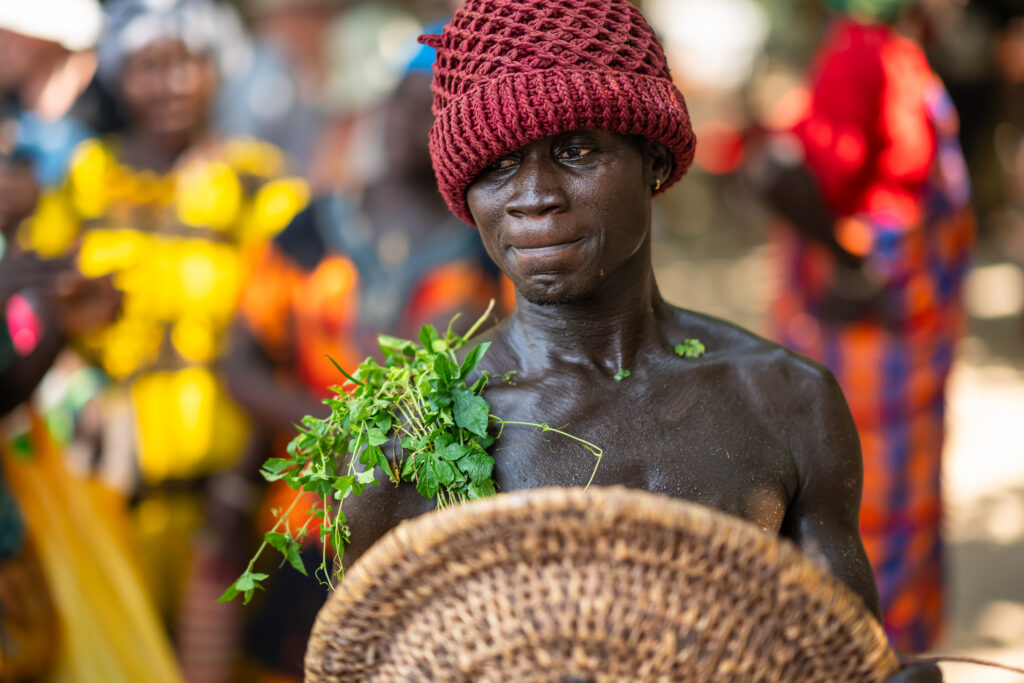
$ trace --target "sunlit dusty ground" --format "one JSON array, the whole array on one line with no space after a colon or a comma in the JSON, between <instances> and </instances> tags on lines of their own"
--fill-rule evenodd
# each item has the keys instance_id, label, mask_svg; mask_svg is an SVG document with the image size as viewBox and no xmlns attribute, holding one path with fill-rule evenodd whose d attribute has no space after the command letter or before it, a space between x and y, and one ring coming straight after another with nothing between
<instances>
[{"instance_id":1,"label":"sunlit dusty ground","mask_svg":"<svg viewBox=\"0 0 1024 683\"><path fill-rule=\"evenodd\" d=\"M1024 372L1020 363L989 359L971 347L981 347L978 339L969 339L951 380L948 417L949 435L945 457L945 479L948 521L950 588L950 608L946 639L936 650L957 652L1024 667ZM1022 681L1022 675L952 663L945 668L949 681Z\"/></svg>"},{"instance_id":2,"label":"sunlit dusty ground","mask_svg":"<svg viewBox=\"0 0 1024 683\"><path fill-rule=\"evenodd\" d=\"M944 462L948 533L949 605L946 634L934 653L966 655L1024 667L1024 320L1020 310L1024 301L1024 276L1017 267L982 249L971 277L967 299L972 313L969 336L964 340L951 378L948 395L948 436ZM765 334L764 311L776 287L770 249L757 229L716 230L714 226L681 226L666 218L669 211L706 210L716 201L705 186L684 188L682 183L672 204L661 203L663 212L656 231L659 236L654 252L659 283L666 298L673 303L718 315ZM1024 681L1021 675L964 664L943 664L946 680L956 683ZM728 211L728 203L719 201L719 210Z\"/></svg>"}]
</instances>

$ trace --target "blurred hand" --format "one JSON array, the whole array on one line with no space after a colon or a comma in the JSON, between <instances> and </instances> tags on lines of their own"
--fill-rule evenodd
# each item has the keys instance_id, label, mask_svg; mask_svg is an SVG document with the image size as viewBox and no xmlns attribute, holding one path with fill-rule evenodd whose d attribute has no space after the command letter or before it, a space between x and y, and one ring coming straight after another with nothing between
<instances>
[{"instance_id":1,"label":"blurred hand","mask_svg":"<svg viewBox=\"0 0 1024 683\"><path fill-rule=\"evenodd\" d=\"M26 290L51 289L59 274L73 267L70 258L44 260L31 253L16 253L11 249L0 263L0 304L5 303L13 294Z\"/></svg>"},{"instance_id":2,"label":"blurred hand","mask_svg":"<svg viewBox=\"0 0 1024 683\"><path fill-rule=\"evenodd\" d=\"M0 161L0 229L5 235L9 235L20 222L34 211L39 195L39 187L30 164L25 163Z\"/></svg>"},{"instance_id":3,"label":"blurred hand","mask_svg":"<svg viewBox=\"0 0 1024 683\"><path fill-rule=\"evenodd\" d=\"M93 332L113 321L120 311L124 294L113 286L112 275L96 278L87 278L73 268L60 273L55 282L53 292L55 300L58 322L63 333L70 336Z\"/></svg>"}]
</instances>

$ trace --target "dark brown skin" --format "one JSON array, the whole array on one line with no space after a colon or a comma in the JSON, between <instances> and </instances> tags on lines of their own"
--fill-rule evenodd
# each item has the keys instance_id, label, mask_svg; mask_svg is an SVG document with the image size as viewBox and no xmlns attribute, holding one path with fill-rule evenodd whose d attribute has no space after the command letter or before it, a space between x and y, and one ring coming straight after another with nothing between
<instances>
[{"instance_id":1,"label":"dark brown skin","mask_svg":"<svg viewBox=\"0 0 1024 683\"><path fill-rule=\"evenodd\" d=\"M131 126L124 138L122 152L125 161L136 167L166 172L186 153L201 153L201 145L209 136L209 119L218 83L215 61L210 55L190 52L184 44L174 39L164 39L151 43L125 57L121 76L120 93L128 113Z\"/></svg>"},{"instance_id":2,"label":"dark brown skin","mask_svg":"<svg viewBox=\"0 0 1024 683\"><path fill-rule=\"evenodd\" d=\"M13 233L17 225L34 211L39 195L39 188L30 163L9 162L0 155L0 231Z\"/></svg>"},{"instance_id":3,"label":"dark brown skin","mask_svg":"<svg viewBox=\"0 0 1024 683\"><path fill-rule=\"evenodd\" d=\"M839 387L827 369L728 323L671 306L659 294L651 266L650 199L655 180L669 176L671 159L662 146L601 131L579 131L537 139L484 171L468 189L468 202L488 252L517 287L517 308L511 316L476 340L493 342L481 366L494 376L484 396L502 419L548 423L601 446L605 453L593 485L621 484L697 502L737 516L791 540L860 595L874 615L881 615L875 583L857 531L863 468L857 432ZM503 491L552 485L583 486L590 475L594 457L569 439L508 426L494 448L496 481ZM412 487L384 485L346 502L354 544L346 553L347 564L397 521L431 509ZM680 359L671 348L691 337L704 343L708 352L699 359ZM934 680L931 669L906 680ZM629 369L630 376L618 382L613 378L619 369ZM512 385L499 378L513 370Z\"/></svg>"}]
</instances>

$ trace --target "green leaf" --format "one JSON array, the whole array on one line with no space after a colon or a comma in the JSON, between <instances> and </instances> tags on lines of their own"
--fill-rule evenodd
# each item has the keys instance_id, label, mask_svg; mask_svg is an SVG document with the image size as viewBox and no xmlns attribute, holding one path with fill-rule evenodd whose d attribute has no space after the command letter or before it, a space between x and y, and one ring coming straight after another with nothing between
<instances>
[{"instance_id":1,"label":"green leaf","mask_svg":"<svg viewBox=\"0 0 1024 683\"><path fill-rule=\"evenodd\" d=\"M379 446L368 446L360 456L360 463L364 465L367 469L373 469L382 460L386 460L382 450Z\"/></svg>"},{"instance_id":2,"label":"green leaf","mask_svg":"<svg viewBox=\"0 0 1024 683\"><path fill-rule=\"evenodd\" d=\"M461 389L454 392L455 399L453 416L457 425L481 436L486 436L488 422L489 406L486 400L467 391Z\"/></svg>"},{"instance_id":3,"label":"green leaf","mask_svg":"<svg viewBox=\"0 0 1024 683\"><path fill-rule=\"evenodd\" d=\"M387 355L393 355L401 357L410 357L415 355L415 343L388 335L382 334L378 336L378 343L383 352Z\"/></svg>"},{"instance_id":4,"label":"green leaf","mask_svg":"<svg viewBox=\"0 0 1024 683\"><path fill-rule=\"evenodd\" d=\"M440 484L446 487L451 487L455 481L458 475L457 469L450 463L442 460L438 460L433 463L433 467Z\"/></svg>"},{"instance_id":5,"label":"green leaf","mask_svg":"<svg viewBox=\"0 0 1024 683\"><path fill-rule=\"evenodd\" d=\"M490 376L485 370L476 381L470 386L469 390L476 395L480 395L490 378Z\"/></svg>"},{"instance_id":6,"label":"green leaf","mask_svg":"<svg viewBox=\"0 0 1024 683\"><path fill-rule=\"evenodd\" d=\"M433 369L443 383L445 389L450 385L454 377L454 371L458 368L446 354L439 354L435 356L433 363Z\"/></svg>"},{"instance_id":7,"label":"green leaf","mask_svg":"<svg viewBox=\"0 0 1024 683\"><path fill-rule=\"evenodd\" d=\"M699 339L692 338L685 339L683 343L673 347L673 351L678 355L682 357L693 358L701 357L706 351L704 344Z\"/></svg>"},{"instance_id":8,"label":"green leaf","mask_svg":"<svg viewBox=\"0 0 1024 683\"><path fill-rule=\"evenodd\" d=\"M446 394L439 394L431 397L429 403L433 409L449 407L452 403L452 400L450 396Z\"/></svg>"},{"instance_id":9,"label":"green leaf","mask_svg":"<svg viewBox=\"0 0 1024 683\"><path fill-rule=\"evenodd\" d=\"M417 469L418 480L416 486L418 492L425 498L435 498L439 489L440 482L431 462L423 462Z\"/></svg>"},{"instance_id":10,"label":"green leaf","mask_svg":"<svg viewBox=\"0 0 1024 683\"><path fill-rule=\"evenodd\" d=\"M441 449L436 451L436 455L441 459L451 462L457 461L468 454L470 453L470 448L461 444L456 443L452 443Z\"/></svg>"},{"instance_id":11,"label":"green leaf","mask_svg":"<svg viewBox=\"0 0 1024 683\"><path fill-rule=\"evenodd\" d=\"M387 458L382 456L383 457L378 458L377 464L384 472L387 477L392 481L396 481L396 478L388 461Z\"/></svg>"},{"instance_id":12,"label":"green leaf","mask_svg":"<svg viewBox=\"0 0 1024 683\"><path fill-rule=\"evenodd\" d=\"M485 481L489 480L493 471L494 461L493 457L485 453L473 453L458 461L457 466L470 477L471 482L478 485Z\"/></svg>"},{"instance_id":13,"label":"green leaf","mask_svg":"<svg viewBox=\"0 0 1024 683\"><path fill-rule=\"evenodd\" d=\"M401 479L407 481L411 481L414 475L415 469L416 459L413 455L405 459L401 471Z\"/></svg>"},{"instance_id":14,"label":"green leaf","mask_svg":"<svg viewBox=\"0 0 1024 683\"><path fill-rule=\"evenodd\" d=\"M461 366L459 372L458 379L465 379L476 367L490 346L492 342L484 342L477 345L468 353Z\"/></svg>"},{"instance_id":15,"label":"green leaf","mask_svg":"<svg viewBox=\"0 0 1024 683\"><path fill-rule=\"evenodd\" d=\"M620 368L614 376L615 381L620 381L630 376L632 374L628 369Z\"/></svg>"},{"instance_id":16,"label":"green leaf","mask_svg":"<svg viewBox=\"0 0 1024 683\"><path fill-rule=\"evenodd\" d=\"M225 592L218 600L218 602L226 602L232 599L240 593L244 594L243 604L248 604L253 594L254 590L263 588L260 583L269 576L263 573L245 571Z\"/></svg>"},{"instance_id":17,"label":"green leaf","mask_svg":"<svg viewBox=\"0 0 1024 683\"><path fill-rule=\"evenodd\" d=\"M439 339L439 334L432 324L426 324L421 329L419 335L419 339L424 349L431 350L433 347L433 342Z\"/></svg>"},{"instance_id":18,"label":"green leaf","mask_svg":"<svg viewBox=\"0 0 1024 683\"><path fill-rule=\"evenodd\" d=\"M342 500L352 488L355 481L355 477L351 475L346 475L336 478L333 484L333 488L336 492L334 497L338 500Z\"/></svg>"},{"instance_id":19,"label":"green leaf","mask_svg":"<svg viewBox=\"0 0 1024 683\"><path fill-rule=\"evenodd\" d=\"M488 479L479 483L471 482L467 489L467 496L470 500L474 500L492 496L496 494L494 484L492 480Z\"/></svg>"},{"instance_id":20,"label":"green leaf","mask_svg":"<svg viewBox=\"0 0 1024 683\"><path fill-rule=\"evenodd\" d=\"M276 481L286 476L287 470L296 464L294 460L279 458L269 458L263 465L260 473L263 478L268 481Z\"/></svg>"},{"instance_id":21,"label":"green leaf","mask_svg":"<svg viewBox=\"0 0 1024 683\"><path fill-rule=\"evenodd\" d=\"M239 593L239 592L235 587L234 583L227 588L217 600L216 602L221 603L228 602L235 598Z\"/></svg>"},{"instance_id":22,"label":"green leaf","mask_svg":"<svg viewBox=\"0 0 1024 683\"><path fill-rule=\"evenodd\" d=\"M372 469L368 469L355 475L358 483L365 485L377 483L375 479L375 473Z\"/></svg>"},{"instance_id":23,"label":"green leaf","mask_svg":"<svg viewBox=\"0 0 1024 683\"><path fill-rule=\"evenodd\" d=\"M322 498L332 494L333 486L335 480L324 472L315 472L311 474L299 479L304 490L315 492L317 496Z\"/></svg>"},{"instance_id":24,"label":"green leaf","mask_svg":"<svg viewBox=\"0 0 1024 683\"><path fill-rule=\"evenodd\" d=\"M301 558L300 551L300 544L289 535L271 532L267 532L264 537L265 541L281 553L291 566L304 575L308 575Z\"/></svg>"}]
</instances>

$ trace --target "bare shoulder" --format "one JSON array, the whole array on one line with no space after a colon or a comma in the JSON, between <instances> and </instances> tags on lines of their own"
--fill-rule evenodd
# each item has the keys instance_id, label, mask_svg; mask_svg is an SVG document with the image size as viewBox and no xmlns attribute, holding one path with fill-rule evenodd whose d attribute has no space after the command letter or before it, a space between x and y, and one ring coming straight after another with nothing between
<instances>
[{"instance_id":1,"label":"bare shoulder","mask_svg":"<svg viewBox=\"0 0 1024 683\"><path fill-rule=\"evenodd\" d=\"M785 438L801 472L825 464L823 460L857 460L847 465L860 469L859 441L844 395L833 374L823 365L736 325L712 316L671 307L671 316L664 327L670 344L675 337L700 339L705 348L704 356L694 360L708 368L711 378L726 377L732 390L747 393L746 401Z\"/></svg>"},{"instance_id":2,"label":"bare shoulder","mask_svg":"<svg viewBox=\"0 0 1024 683\"><path fill-rule=\"evenodd\" d=\"M663 327L667 343L674 347L678 340L698 339L704 347L704 354L697 360L706 364L728 364L749 379L751 389L759 389L769 393L766 398L776 405L789 403L804 407L809 403L838 400L843 403L842 394L832 373L824 366L740 326L710 315L669 306L669 315Z\"/></svg>"}]
</instances>

